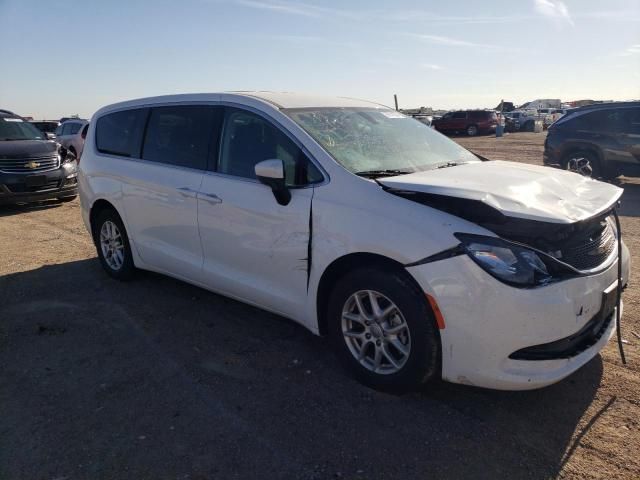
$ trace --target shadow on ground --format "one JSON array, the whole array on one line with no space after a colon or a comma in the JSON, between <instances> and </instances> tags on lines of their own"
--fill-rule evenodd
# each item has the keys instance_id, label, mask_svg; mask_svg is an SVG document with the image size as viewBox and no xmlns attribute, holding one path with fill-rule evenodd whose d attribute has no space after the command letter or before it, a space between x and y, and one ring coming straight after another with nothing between
<instances>
[{"instance_id":1,"label":"shadow on ground","mask_svg":"<svg viewBox=\"0 0 640 480\"><path fill-rule=\"evenodd\" d=\"M48 201L36 203L24 204L12 205L14 204L0 205L0 217L4 217L23 214L24 213L31 212L39 210L44 210L59 207L65 203L58 200L51 200L53 201Z\"/></svg>"},{"instance_id":2,"label":"shadow on ground","mask_svg":"<svg viewBox=\"0 0 640 480\"><path fill-rule=\"evenodd\" d=\"M536 392L497 392L437 382L426 392L397 396L371 391L348 378L337 364L325 341L284 319L168 278L144 273L130 283L118 283L102 273L96 260L85 260L0 277L0 478L15 478L299 478L543 478L554 475L561 466L577 424L594 397L603 373L600 356L562 383Z\"/></svg>"}]
</instances>

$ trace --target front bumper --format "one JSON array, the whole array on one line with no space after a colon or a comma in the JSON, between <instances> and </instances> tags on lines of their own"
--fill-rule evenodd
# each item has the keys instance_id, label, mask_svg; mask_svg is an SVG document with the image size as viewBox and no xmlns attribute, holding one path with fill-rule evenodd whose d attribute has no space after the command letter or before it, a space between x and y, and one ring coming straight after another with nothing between
<instances>
[{"instance_id":1,"label":"front bumper","mask_svg":"<svg viewBox=\"0 0 640 480\"><path fill-rule=\"evenodd\" d=\"M433 295L444 317L445 328L440 331L442 347L442 378L451 382L505 390L524 390L544 387L565 378L585 364L601 350L615 331L615 322L611 316L593 344L571 356L542 360L524 360L509 358L513 353L528 347L550 343L576 335L600 310L604 291L617 281L617 261L601 272L594 275L574 278L543 287L527 289L513 288L498 281L485 272L464 254L453 258L408 268L425 292ZM629 251L623 247L623 284L627 281L629 273Z\"/></svg>"},{"instance_id":2,"label":"front bumper","mask_svg":"<svg viewBox=\"0 0 640 480\"><path fill-rule=\"evenodd\" d=\"M28 203L60 198L71 197L77 195L78 191L77 184L77 165L75 161L61 165L58 169L40 173L34 176L43 177L40 183L36 186L29 186L27 183L27 178L35 175L15 174L0 173L0 204L9 204Z\"/></svg>"}]
</instances>

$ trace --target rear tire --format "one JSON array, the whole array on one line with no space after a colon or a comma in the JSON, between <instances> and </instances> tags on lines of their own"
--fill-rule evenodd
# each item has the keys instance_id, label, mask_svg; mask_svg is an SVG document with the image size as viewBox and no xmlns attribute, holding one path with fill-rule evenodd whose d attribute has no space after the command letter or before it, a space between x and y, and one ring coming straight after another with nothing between
<instances>
[{"instance_id":1,"label":"rear tire","mask_svg":"<svg viewBox=\"0 0 640 480\"><path fill-rule=\"evenodd\" d=\"M112 209L108 209L101 212L98 216L93 227L93 236L100 262L105 271L112 277L119 280L128 280L134 276L135 270L127 233L123 223L120 217L116 211Z\"/></svg>"},{"instance_id":2,"label":"rear tire","mask_svg":"<svg viewBox=\"0 0 640 480\"><path fill-rule=\"evenodd\" d=\"M403 271L392 272L369 268L354 270L338 280L329 298L328 315L328 325L331 342L342 364L362 383L375 389L400 392L417 389L440 374L440 341L434 318L424 294ZM378 308L373 307L374 301Z\"/></svg>"}]
</instances>

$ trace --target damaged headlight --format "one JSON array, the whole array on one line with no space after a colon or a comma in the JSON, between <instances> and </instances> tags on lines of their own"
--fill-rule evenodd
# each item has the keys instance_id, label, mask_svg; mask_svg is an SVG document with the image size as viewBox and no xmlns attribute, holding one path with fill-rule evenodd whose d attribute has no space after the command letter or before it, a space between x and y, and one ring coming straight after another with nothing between
<instances>
[{"instance_id":1,"label":"damaged headlight","mask_svg":"<svg viewBox=\"0 0 640 480\"><path fill-rule=\"evenodd\" d=\"M462 242L462 248L474 262L490 274L502 282L519 287L531 287L545 285L556 279L555 273L557 266L552 264L548 257L531 249L502 240L498 238L475 235L457 233L456 237Z\"/></svg>"}]
</instances>

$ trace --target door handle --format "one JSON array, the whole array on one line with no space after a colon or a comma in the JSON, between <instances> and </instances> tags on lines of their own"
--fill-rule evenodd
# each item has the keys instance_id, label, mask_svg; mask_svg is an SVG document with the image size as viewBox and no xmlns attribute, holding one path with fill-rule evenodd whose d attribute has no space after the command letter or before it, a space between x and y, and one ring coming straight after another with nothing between
<instances>
[{"instance_id":1,"label":"door handle","mask_svg":"<svg viewBox=\"0 0 640 480\"><path fill-rule=\"evenodd\" d=\"M176 189L181 196L186 197L190 197L192 198L197 196L198 192L197 190L192 189L189 187L177 187Z\"/></svg>"},{"instance_id":2,"label":"door handle","mask_svg":"<svg viewBox=\"0 0 640 480\"><path fill-rule=\"evenodd\" d=\"M199 192L199 194L198 198L200 198L205 201L212 204L219 204L223 202L221 198L216 195L217 194L203 192Z\"/></svg>"}]
</instances>

